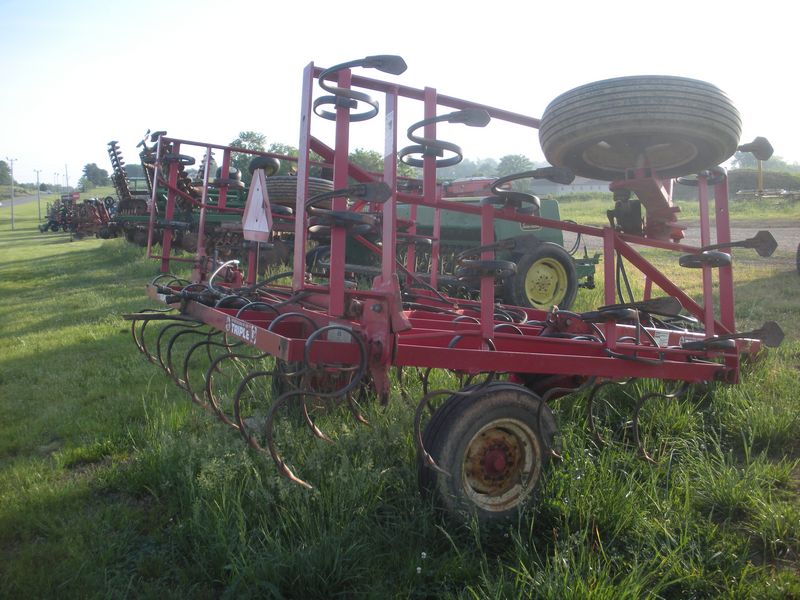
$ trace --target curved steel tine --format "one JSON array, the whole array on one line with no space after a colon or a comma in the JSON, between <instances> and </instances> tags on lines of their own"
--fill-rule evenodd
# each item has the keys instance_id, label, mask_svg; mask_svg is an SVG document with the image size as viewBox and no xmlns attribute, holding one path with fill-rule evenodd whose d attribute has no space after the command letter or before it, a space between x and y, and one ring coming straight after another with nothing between
<instances>
[{"instance_id":1,"label":"curved steel tine","mask_svg":"<svg viewBox=\"0 0 800 600\"><path fill-rule=\"evenodd\" d=\"M432 371L432 367L428 367L421 375L421 379L423 395L427 395L429 391L428 386L429 377Z\"/></svg>"},{"instance_id":2,"label":"curved steel tine","mask_svg":"<svg viewBox=\"0 0 800 600\"><path fill-rule=\"evenodd\" d=\"M138 323L139 325L139 320L132 318L130 332L131 330L131 335L137 348L141 353L146 354L140 340L136 333L136 327Z\"/></svg>"},{"instance_id":3,"label":"curved steel tine","mask_svg":"<svg viewBox=\"0 0 800 600\"><path fill-rule=\"evenodd\" d=\"M648 462L652 464L657 464L655 458L654 460L644 447L639 432L639 413L645 402L652 397L660 396L660 394L654 392L641 396L638 401L635 408L632 423L633 434L637 449L637 453Z\"/></svg>"},{"instance_id":4,"label":"curved steel tine","mask_svg":"<svg viewBox=\"0 0 800 600\"><path fill-rule=\"evenodd\" d=\"M208 355L212 363L215 359L210 352L210 346L214 346L225 347L225 343L215 342L211 338L219 333L213 331L208 333L207 338L198 342L191 347L184 358L183 371L183 378L185 382L187 391L195 402L204 408L209 408L207 402L200 399L198 394L193 390L189 376L189 371L190 361L193 354L197 349L204 347L208 347ZM230 356L230 354L224 354L221 356Z\"/></svg>"},{"instance_id":5,"label":"curved steel tine","mask_svg":"<svg viewBox=\"0 0 800 600\"><path fill-rule=\"evenodd\" d=\"M349 410L350 410L351 414L356 421L366 426L370 426L369 421L361 414L360 410L360 406L351 393L348 393L346 397ZM362 397L366 394L366 389L362 386L359 393Z\"/></svg>"},{"instance_id":6,"label":"curved steel tine","mask_svg":"<svg viewBox=\"0 0 800 600\"><path fill-rule=\"evenodd\" d=\"M404 401L410 402L412 400L412 396L409 390L406 388L405 383L406 378L405 376L405 372L402 366L395 366L394 370L397 379L399 392Z\"/></svg>"},{"instance_id":7,"label":"curved steel tine","mask_svg":"<svg viewBox=\"0 0 800 600\"><path fill-rule=\"evenodd\" d=\"M156 357L159 365L170 375L172 375L162 355L162 341L165 334L170 330L174 328L179 328L182 330L192 330L202 325L202 323L198 322L193 323L184 321L179 321L174 323L168 324L161 328L156 339Z\"/></svg>"},{"instance_id":8,"label":"curved steel tine","mask_svg":"<svg viewBox=\"0 0 800 600\"><path fill-rule=\"evenodd\" d=\"M303 393L301 396L301 408L304 421L307 426L312 432L315 437L329 443L334 443L332 439L319 429L313 421L310 416L305 398L307 394Z\"/></svg>"},{"instance_id":9,"label":"curved steel tine","mask_svg":"<svg viewBox=\"0 0 800 600\"><path fill-rule=\"evenodd\" d=\"M134 320L132 323L132 333L137 347L142 354L144 354L148 361L153 362L153 360L146 347L146 344L144 338L144 330L148 322L147 320Z\"/></svg>"},{"instance_id":10,"label":"curved steel tine","mask_svg":"<svg viewBox=\"0 0 800 600\"><path fill-rule=\"evenodd\" d=\"M224 423L239 431L239 425L228 417L222 409L216 399L213 392L213 373L218 370L219 364L225 360L238 360L252 358L248 355L224 354L212 360L204 375L205 383L205 396L209 405L218 418Z\"/></svg>"},{"instance_id":11,"label":"curved steel tine","mask_svg":"<svg viewBox=\"0 0 800 600\"><path fill-rule=\"evenodd\" d=\"M237 340L233 343L229 343L227 335L223 333L223 341L216 344L219 346L224 348L228 354L232 354L231 348L235 348L243 345L245 343L241 340ZM210 361L215 360L211 353L211 346L208 346L207 353L208 351L208 357Z\"/></svg>"},{"instance_id":12,"label":"curved steel tine","mask_svg":"<svg viewBox=\"0 0 800 600\"><path fill-rule=\"evenodd\" d=\"M136 326L140 319L131 319L131 334L136 345L140 352L147 354L142 344L140 338L136 334ZM147 313L166 313L175 309L169 308L164 309L142 309L138 314ZM141 319L142 322L146 322L146 319Z\"/></svg>"},{"instance_id":13,"label":"curved steel tine","mask_svg":"<svg viewBox=\"0 0 800 600\"><path fill-rule=\"evenodd\" d=\"M208 409L210 408L207 402L193 389L189 375L190 361L195 351L207 345L215 343L211 339L211 333L203 340L201 340L192 345L187 352L184 358L182 372L185 389L194 403L203 408Z\"/></svg>"},{"instance_id":14,"label":"curved steel tine","mask_svg":"<svg viewBox=\"0 0 800 600\"><path fill-rule=\"evenodd\" d=\"M255 356L251 355L228 353L217 357L210 363L205 373L205 395L208 403L216 415L221 421L239 431L239 425L234 414L234 419L231 419L225 412L219 404L213 392L213 376L214 372L220 372L219 365L225 360L243 361L246 360L257 360L267 357L266 352ZM237 392L239 388L237 385Z\"/></svg>"},{"instance_id":15,"label":"curved steel tine","mask_svg":"<svg viewBox=\"0 0 800 600\"><path fill-rule=\"evenodd\" d=\"M167 371L173 378L181 389L187 389L188 384L185 378L183 379L178 376L175 372L175 368L173 364L173 348L179 337L183 335L198 335L206 337L210 335L214 335L214 331L210 333L206 331L191 329L186 329L173 335L167 345L167 352L166 361Z\"/></svg>"},{"instance_id":16,"label":"curved steel tine","mask_svg":"<svg viewBox=\"0 0 800 600\"><path fill-rule=\"evenodd\" d=\"M144 335L145 335L145 330L147 326L150 321L144 320L139 330L141 343L140 348L150 363L156 363L155 357L148 351L147 347Z\"/></svg>"},{"instance_id":17,"label":"curved steel tine","mask_svg":"<svg viewBox=\"0 0 800 600\"><path fill-rule=\"evenodd\" d=\"M541 401L537 413L537 420L539 431L543 431L543 409L553 396L560 395L570 394L581 391L593 385L596 377L590 377L575 387L555 387L549 388L541 397ZM563 460L563 458L553 447L546 448L551 456L559 460Z\"/></svg>"},{"instance_id":18,"label":"curved steel tine","mask_svg":"<svg viewBox=\"0 0 800 600\"><path fill-rule=\"evenodd\" d=\"M689 382L682 382L680 386L672 393L651 392L640 397L634 410L632 425L634 440L637 446L637 451L648 463L657 464L657 462L645 449L639 433L639 417L640 411L646 401L651 398L659 398L667 400L678 398L686 392L690 386Z\"/></svg>"},{"instance_id":19,"label":"curved steel tine","mask_svg":"<svg viewBox=\"0 0 800 600\"><path fill-rule=\"evenodd\" d=\"M281 364L286 366L280 366L276 359L276 377L286 385L292 387L292 391L299 390L299 381L301 381L303 375L310 369L306 366L303 366L301 362L299 369L294 371L282 370L290 364L284 361L280 361ZM296 383L291 380L291 378L298 378Z\"/></svg>"},{"instance_id":20,"label":"curved steel tine","mask_svg":"<svg viewBox=\"0 0 800 600\"><path fill-rule=\"evenodd\" d=\"M313 489L312 485L297 477L281 458L276 449L273 432L275 415L278 409L287 404L290 398L296 396L306 394L303 391L297 390L288 392L279 396L273 404L267 416L266 425L266 438L268 450L280 474L291 481L308 489Z\"/></svg>"},{"instance_id":21,"label":"curved steel tine","mask_svg":"<svg viewBox=\"0 0 800 600\"><path fill-rule=\"evenodd\" d=\"M258 450L264 450L258 442L256 438L251 433L242 416L240 406L240 400L242 395L247 388L250 382L257 377L268 376L274 377L276 372L274 371L253 371L248 373L243 379L238 386L233 399L233 410L234 418L239 427L239 432L251 448Z\"/></svg>"},{"instance_id":22,"label":"curved steel tine","mask_svg":"<svg viewBox=\"0 0 800 600\"><path fill-rule=\"evenodd\" d=\"M429 412L434 412L430 406L430 400L437 396L447 394L451 395L455 393L451 390L437 390L424 394L420 400L415 410L413 425L414 427L414 436L416 449L425 462L427 466L448 477L452 476L449 472L439 466L425 448L422 436L421 420L423 411L427 408Z\"/></svg>"},{"instance_id":23,"label":"curved steel tine","mask_svg":"<svg viewBox=\"0 0 800 600\"><path fill-rule=\"evenodd\" d=\"M631 378L625 381L606 380L594 385L587 399L587 413L588 427L594 438L597 445L602 446L606 445L606 441L601 436L595 425L595 419L593 409L594 398L601 388L614 384L623 387L635 381L635 378Z\"/></svg>"}]
</instances>

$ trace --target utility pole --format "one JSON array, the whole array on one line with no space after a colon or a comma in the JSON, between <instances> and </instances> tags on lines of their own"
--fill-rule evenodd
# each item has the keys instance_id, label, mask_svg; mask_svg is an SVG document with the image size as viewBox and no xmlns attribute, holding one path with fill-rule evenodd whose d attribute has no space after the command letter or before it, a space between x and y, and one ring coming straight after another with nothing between
<instances>
[{"instance_id":1,"label":"utility pole","mask_svg":"<svg viewBox=\"0 0 800 600\"><path fill-rule=\"evenodd\" d=\"M41 215L40 192L39 173L40 175L41 170L35 169L35 170L37 177L36 183L37 195L38 215L38 219L40 223L42 219Z\"/></svg>"},{"instance_id":2,"label":"utility pole","mask_svg":"<svg viewBox=\"0 0 800 600\"><path fill-rule=\"evenodd\" d=\"M65 187L67 188L67 192L69 190L69 186L68 173L67 166L65 163Z\"/></svg>"},{"instance_id":3,"label":"utility pole","mask_svg":"<svg viewBox=\"0 0 800 600\"><path fill-rule=\"evenodd\" d=\"M6 157L6 159L10 164L11 186L11 197L10 201L11 211L11 226L12 232L15 228L14 211L14 183L13 164L17 159Z\"/></svg>"}]
</instances>

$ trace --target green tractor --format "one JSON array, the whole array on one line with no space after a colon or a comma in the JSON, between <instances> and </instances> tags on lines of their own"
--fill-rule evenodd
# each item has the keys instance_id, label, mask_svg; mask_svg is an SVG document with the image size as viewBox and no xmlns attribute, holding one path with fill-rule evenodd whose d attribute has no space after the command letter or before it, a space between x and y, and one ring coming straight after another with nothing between
<instances>
[{"instance_id":1,"label":"green tractor","mask_svg":"<svg viewBox=\"0 0 800 600\"><path fill-rule=\"evenodd\" d=\"M584 247L583 256L576 256L580 245L580 236L568 251L564 246L563 230L495 218L493 225L495 260L512 262L515 268L505 269L498 273L496 289L497 298L504 303L547 310L556 305L562 309L568 309L573 303L579 288L594 288L595 267L599 262L599 254L590 257ZM457 277L459 256L474 255L481 244L480 216L456 211L442 210L439 236L441 257L439 287L446 288L448 292L477 293L477 289L471 288L469 278ZM477 206L490 199L494 189L519 176L500 179L472 178L443 185L443 198L449 202L469 203ZM418 206L415 213L410 205L398 205L398 220L413 222L416 239L433 237L434 209L426 206ZM544 219L561 221L558 200L517 193L531 201L531 212ZM419 252L426 257L426 251L423 247Z\"/></svg>"}]
</instances>

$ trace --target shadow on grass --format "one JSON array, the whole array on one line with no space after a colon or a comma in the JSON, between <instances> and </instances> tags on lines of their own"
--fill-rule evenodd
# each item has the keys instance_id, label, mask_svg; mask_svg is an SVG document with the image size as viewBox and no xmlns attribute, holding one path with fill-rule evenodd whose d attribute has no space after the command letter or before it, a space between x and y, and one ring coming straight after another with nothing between
<instances>
[{"instance_id":1,"label":"shadow on grass","mask_svg":"<svg viewBox=\"0 0 800 600\"><path fill-rule=\"evenodd\" d=\"M800 310L797 299L800 294L800 277L796 271L785 271L762 278L757 278L735 284L735 307L737 319L737 329L742 330L751 330L759 327L766 321L777 321L786 335L785 341L800 340Z\"/></svg>"}]
</instances>

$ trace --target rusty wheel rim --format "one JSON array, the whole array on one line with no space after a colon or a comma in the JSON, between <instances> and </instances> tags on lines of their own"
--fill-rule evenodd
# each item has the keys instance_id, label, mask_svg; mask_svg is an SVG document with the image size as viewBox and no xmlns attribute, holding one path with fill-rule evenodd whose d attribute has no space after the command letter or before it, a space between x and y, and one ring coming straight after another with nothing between
<instances>
[{"instance_id":1,"label":"rusty wheel rim","mask_svg":"<svg viewBox=\"0 0 800 600\"><path fill-rule=\"evenodd\" d=\"M465 493L476 506L486 511L504 511L521 504L532 492L541 472L541 447L538 437L530 427L522 422L510 419L498 419L487 424L474 435L467 445L463 465L462 479Z\"/></svg>"}]
</instances>

